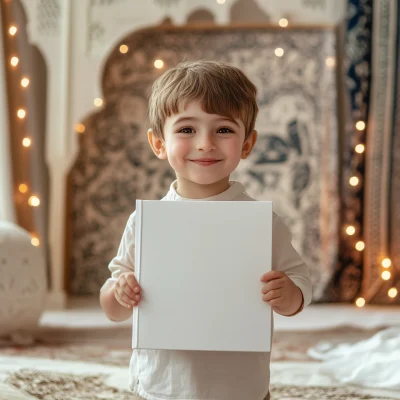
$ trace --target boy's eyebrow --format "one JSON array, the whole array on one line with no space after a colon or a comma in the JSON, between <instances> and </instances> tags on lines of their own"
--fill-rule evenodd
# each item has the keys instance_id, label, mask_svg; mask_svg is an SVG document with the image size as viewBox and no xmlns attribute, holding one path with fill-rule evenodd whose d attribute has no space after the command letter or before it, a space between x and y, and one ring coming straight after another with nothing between
<instances>
[{"instance_id":1,"label":"boy's eyebrow","mask_svg":"<svg viewBox=\"0 0 400 400\"><path fill-rule=\"evenodd\" d=\"M194 117L182 117L180 118L176 121L175 121L173 125L180 124L178 123L189 121L187 122L192 121L197 121L198 119Z\"/></svg>"},{"instance_id":2,"label":"boy's eyebrow","mask_svg":"<svg viewBox=\"0 0 400 400\"><path fill-rule=\"evenodd\" d=\"M224 117L219 119L223 121L228 121L234 124L239 128L240 128L239 124L233 119L232 118Z\"/></svg>"},{"instance_id":3,"label":"boy's eyebrow","mask_svg":"<svg viewBox=\"0 0 400 400\"><path fill-rule=\"evenodd\" d=\"M198 121L198 118L192 117L182 117L178 119L178 120L174 122L173 126L183 122ZM234 124L239 128L240 128L239 124L233 119L226 117L222 117L217 119L223 121L228 121Z\"/></svg>"}]
</instances>

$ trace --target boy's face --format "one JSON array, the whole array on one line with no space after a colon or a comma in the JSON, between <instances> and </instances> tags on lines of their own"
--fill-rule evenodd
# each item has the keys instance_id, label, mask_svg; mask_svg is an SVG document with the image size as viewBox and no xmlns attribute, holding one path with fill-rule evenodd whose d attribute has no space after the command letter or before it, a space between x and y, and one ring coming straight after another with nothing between
<instances>
[{"instance_id":1,"label":"boy's face","mask_svg":"<svg viewBox=\"0 0 400 400\"><path fill-rule=\"evenodd\" d=\"M232 120L224 116L205 113L199 101L191 101L178 114L174 114L167 118L164 125L164 140L152 138L151 131L149 136L150 142L155 153L160 159L168 159L171 166L175 171L178 179L183 179L201 185L212 185L227 179L239 164L241 158L247 158L255 144L256 132L251 133L245 143L245 128L243 122L239 119Z\"/></svg>"}]
</instances>

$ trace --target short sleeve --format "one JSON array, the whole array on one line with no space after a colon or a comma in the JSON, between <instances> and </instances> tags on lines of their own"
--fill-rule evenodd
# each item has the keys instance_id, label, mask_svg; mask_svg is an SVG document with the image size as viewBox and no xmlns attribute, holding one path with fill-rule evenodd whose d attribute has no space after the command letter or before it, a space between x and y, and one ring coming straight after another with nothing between
<instances>
[{"instance_id":1,"label":"short sleeve","mask_svg":"<svg viewBox=\"0 0 400 400\"><path fill-rule=\"evenodd\" d=\"M128 220L116 255L111 261L108 266L112 276L108 279L100 290L102 290L112 282L115 282L122 273L127 272L134 272L134 265L135 243L135 212L131 214Z\"/></svg>"},{"instance_id":2,"label":"short sleeve","mask_svg":"<svg viewBox=\"0 0 400 400\"><path fill-rule=\"evenodd\" d=\"M293 246L292 243L292 235L287 227L280 217L274 215L272 238L272 269L281 271L286 273L300 290L302 291L304 299L304 307L311 303L312 296L312 284L309 269Z\"/></svg>"}]
</instances>

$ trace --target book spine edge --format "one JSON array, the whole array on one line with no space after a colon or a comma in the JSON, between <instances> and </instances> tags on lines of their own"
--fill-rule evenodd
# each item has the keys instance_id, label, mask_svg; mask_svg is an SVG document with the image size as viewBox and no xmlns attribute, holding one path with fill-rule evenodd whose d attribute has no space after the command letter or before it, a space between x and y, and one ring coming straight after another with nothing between
<instances>
[{"instance_id":1,"label":"book spine edge","mask_svg":"<svg viewBox=\"0 0 400 400\"><path fill-rule=\"evenodd\" d=\"M143 200L136 200L136 213L135 236L135 276L138 283L140 285L141 262L142 246L141 233L142 235L142 227L143 205ZM133 325L132 348L138 348L139 340L139 307L135 307L133 315Z\"/></svg>"},{"instance_id":2,"label":"book spine edge","mask_svg":"<svg viewBox=\"0 0 400 400\"><path fill-rule=\"evenodd\" d=\"M268 243L269 251L269 270L272 270L272 254L273 242L272 244L273 236L273 202L269 202L268 212L268 216L271 222L270 226L269 227L269 234L271 239ZM272 308L270 307L269 309L271 324L270 340L269 345L269 351L270 353L272 349L273 329L273 325L274 325Z\"/></svg>"}]
</instances>

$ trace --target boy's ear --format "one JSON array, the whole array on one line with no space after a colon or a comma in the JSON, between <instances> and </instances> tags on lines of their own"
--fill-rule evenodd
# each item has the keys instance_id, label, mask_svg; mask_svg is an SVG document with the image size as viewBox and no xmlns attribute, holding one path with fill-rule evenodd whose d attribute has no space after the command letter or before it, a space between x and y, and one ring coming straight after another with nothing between
<instances>
[{"instance_id":1,"label":"boy's ear","mask_svg":"<svg viewBox=\"0 0 400 400\"><path fill-rule=\"evenodd\" d=\"M243 145L242 150L241 157L242 159L246 159L250 154L257 140L258 134L259 133L255 130L253 130L249 135Z\"/></svg>"},{"instance_id":2,"label":"boy's ear","mask_svg":"<svg viewBox=\"0 0 400 400\"><path fill-rule=\"evenodd\" d=\"M155 135L151 128L147 131L148 136L148 140L151 147L154 153L159 159L164 160L167 158L167 153L165 148L165 144L163 139Z\"/></svg>"}]
</instances>

